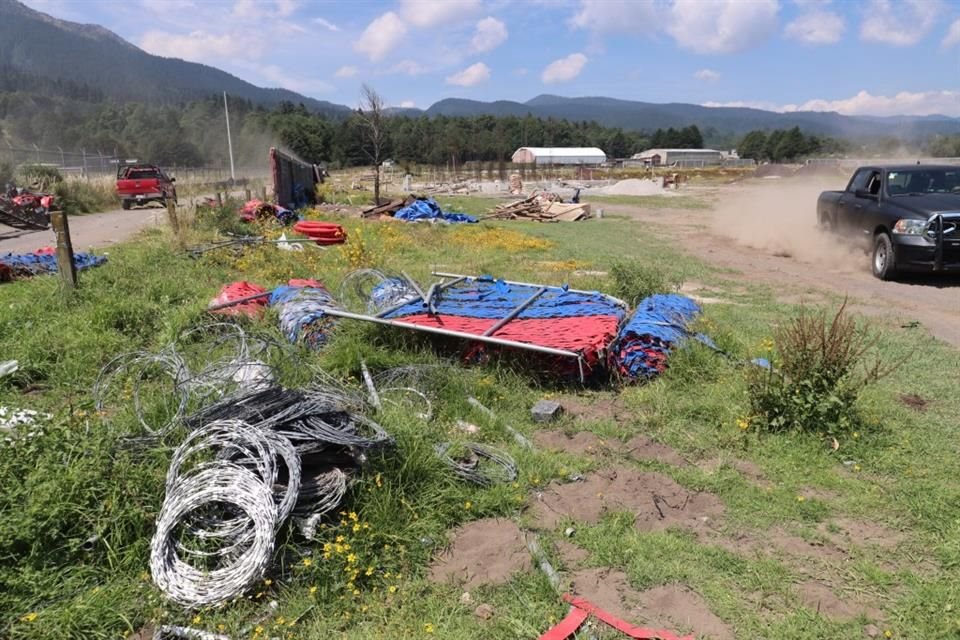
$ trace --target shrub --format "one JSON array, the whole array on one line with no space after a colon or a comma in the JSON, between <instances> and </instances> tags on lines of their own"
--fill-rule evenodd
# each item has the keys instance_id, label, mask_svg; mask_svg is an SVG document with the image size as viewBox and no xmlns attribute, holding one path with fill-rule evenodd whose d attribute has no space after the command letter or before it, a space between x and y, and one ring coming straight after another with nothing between
<instances>
[{"instance_id":1,"label":"shrub","mask_svg":"<svg viewBox=\"0 0 960 640\"><path fill-rule=\"evenodd\" d=\"M20 167L19 172L24 182L32 189L40 191L47 191L64 181L63 176L56 167L41 165L24 165Z\"/></svg>"},{"instance_id":2,"label":"shrub","mask_svg":"<svg viewBox=\"0 0 960 640\"><path fill-rule=\"evenodd\" d=\"M90 183L80 180L70 180L57 183L54 189L60 207L68 214L90 213L107 210L118 206L119 202L112 187Z\"/></svg>"},{"instance_id":3,"label":"shrub","mask_svg":"<svg viewBox=\"0 0 960 640\"><path fill-rule=\"evenodd\" d=\"M665 272L654 267L635 262L619 262L612 266L610 272L614 282L614 295L622 299L632 307L637 305L644 298L657 293L664 293L675 292L683 282L676 274Z\"/></svg>"},{"instance_id":4,"label":"shrub","mask_svg":"<svg viewBox=\"0 0 960 640\"><path fill-rule=\"evenodd\" d=\"M6 185L14 182L15 171L12 165L7 162L0 162L0 189Z\"/></svg>"},{"instance_id":5,"label":"shrub","mask_svg":"<svg viewBox=\"0 0 960 640\"><path fill-rule=\"evenodd\" d=\"M772 369L752 368L748 374L748 385L752 414L748 420L742 421L742 426L751 425L770 431L799 430L831 436L860 428L862 424L857 408L857 400L864 387L891 373L896 366L885 366L875 351L877 338L866 325L858 325L846 310L845 302L830 320L825 311L815 312L804 310L795 318L775 331L773 346L775 356Z\"/></svg>"}]
</instances>

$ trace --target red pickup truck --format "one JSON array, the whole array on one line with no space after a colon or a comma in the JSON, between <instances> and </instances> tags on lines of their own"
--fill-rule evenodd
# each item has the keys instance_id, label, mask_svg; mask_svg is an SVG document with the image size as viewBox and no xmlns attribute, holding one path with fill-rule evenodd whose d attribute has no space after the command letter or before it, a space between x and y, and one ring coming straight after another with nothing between
<instances>
[{"instance_id":1,"label":"red pickup truck","mask_svg":"<svg viewBox=\"0 0 960 640\"><path fill-rule=\"evenodd\" d=\"M116 191L123 209L130 209L134 204L141 205L154 201L164 203L169 199L177 201L176 189L174 185L175 179L166 175L160 167L154 165L132 164L118 167L116 186Z\"/></svg>"}]
</instances>

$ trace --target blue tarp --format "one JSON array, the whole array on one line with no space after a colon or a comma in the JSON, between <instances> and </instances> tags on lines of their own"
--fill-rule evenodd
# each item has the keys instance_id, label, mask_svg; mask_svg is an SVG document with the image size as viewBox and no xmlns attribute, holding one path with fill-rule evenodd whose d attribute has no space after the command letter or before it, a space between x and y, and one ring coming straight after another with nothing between
<instances>
[{"instance_id":1,"label":"blue tarp","mask_svg":"<svg viewBox=\"0 0 960 640\"><path fill-rule=\"evenodd\" d=\"M0 256L0 263L8 267L16 274L33 274L56 273L58 269L55 254L19 254L7 253ZM78 271L101 265L107 261L106 256L99 256L77 251L74 255L74 264Z\"/></svg>"},{"instance_id":2,"label":"blue tarp","mask_svg":"<svg viewBox=\"0 0 960 640\"><path fill-rule=\"evenodd\" d=\"M432 199L423 199L415 201L408 206L401 209L394 214L395 218L412 222L424 220L441 220L450 223L477 223L479 218L463 213L456 213L444 212L436 202Z\"/></svg>"}]
</instances>

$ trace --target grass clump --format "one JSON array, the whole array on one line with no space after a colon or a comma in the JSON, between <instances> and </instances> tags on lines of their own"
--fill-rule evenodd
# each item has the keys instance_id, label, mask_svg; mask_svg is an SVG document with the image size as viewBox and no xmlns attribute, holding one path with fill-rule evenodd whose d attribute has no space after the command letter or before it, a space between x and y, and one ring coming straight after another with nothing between
<instances>
[{"instance_id":1,"label":"grass clump","mask_svg":"<svg viewBox=\"0 0 960 640\"><path fill-rule=\"evenodd\" d=\"M613 293L633 307L645 298L653 294L675 292L682 283L682 279L675 274L669 273L655 266L635 261L613 263L610 272L613 282Z\"/></svg>"},{"instance_id":2,"label":"grass clump","mask_svg":"<svg viewBox=\"0 0 960 640\"><path fill-rule=\"evenodd\" d=\"M878 356L868 362L876 348L877 338L864 323L859 325L847 311L845 302L830 320L825 311L815 312L804 310L798 316L776 331L770 348L779 356L772 369L754 368L748 376L748 387L753 418L759 427L771 431L795 430L830 435L849 433L863 425L857 406L858 397L865 387L891 373L895 367L886 366Z\"/></svg>"}]
</instances>

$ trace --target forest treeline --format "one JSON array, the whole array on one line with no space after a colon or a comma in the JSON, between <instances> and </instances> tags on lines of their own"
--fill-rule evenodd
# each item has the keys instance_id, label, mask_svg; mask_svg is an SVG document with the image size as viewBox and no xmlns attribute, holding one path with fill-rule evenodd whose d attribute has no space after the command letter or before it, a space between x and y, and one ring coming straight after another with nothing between
<instances>
[{"instance_id":1,"label":"forest treeline","mask_svg":"<svg viewBox=\"0 0 960 640\"><path fill-rule=\"evenodd\" d=\"M81 85L0 75L0 153L4 142L133 157L166 165L189 166L211 165L224 166L228 163L223 104L218 97L172 105L111 102ZM799 129L751 132L739 140L711 128L701 131L695 126L646 132L605 127L593 121L572 122L562 119L508 116L412 116L400 113L386 118L387 144L382 156L403 164L459 164L469 161L507 161L519 146L581 146L602 148L609 158L625 158L649 148L738 148L741 157L780 162L796 160L812 155L837 154L862 151L844 140L806 135ZM238 98L229 100L235 159L240 166L264 165L269 146L280 145L307 161L341 167L368 164L363 125L356 115L318 114L299 104L286 102L269 109ZM931 141L925 152L943 156L960 155L960 137L940 137Z\"/></svg>"}]
</instances>

